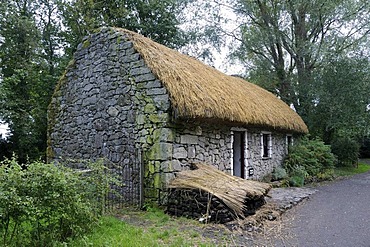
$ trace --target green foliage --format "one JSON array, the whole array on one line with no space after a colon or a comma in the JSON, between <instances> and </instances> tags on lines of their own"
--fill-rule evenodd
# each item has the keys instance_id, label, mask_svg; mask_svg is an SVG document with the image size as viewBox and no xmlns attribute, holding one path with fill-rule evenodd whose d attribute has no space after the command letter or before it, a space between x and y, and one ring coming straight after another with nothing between
<instances>
[{"instance_id":1,"label":"green foliage","mask_svg":"<svg viewBox=\"0 0 370 247\"><path fill-rule=\"evenodd\" d=\"M335 161L335 157L331 152L330 146L324 144L321 140L315 139L311 140L306 137L304 137L295 145L290 148L289 153L284 161L284 166L288 173L290 177L294 177L292 184L302 184L302 179L312 180L316 178L321 174L326 173L334 168Z\"/></svg>"},{"instance_id":2,"label":"green foliage","mask_svg":"<svg viewBox=\"0 0 370 247\"><path fill-rule=\"evenodd\" d=\"M45 157L47 116L46 111L55 82L60 71L57 67L61 61L57 52L59 40L55 37L58 29L55 20L53 1L38 0L34 1L24 0L21 5L18 1L1 1L0 6L0 82L0 116L9 126L11 134L8 138L11 144L9 152L16 152L21 161L34 160Z\"/></svg>"},{"instance_id":3,"label":"green foliage","mask_svg":"<svg viewBox=\"0 0 370 247\"><path fill-rule=\"evenodd\" d=\"M325 143L332 143L336 146L340 143L356 140L366 135L370 128L370 113L367 109L370 102L370 85L369 81L370 75L370 63L368 58L354 57L348 58L343 57L339 58L333 58L322 66L315 74L314 85L316 92L316 105L308 116L307 120L310 127L310 131L313 135L322 136Z\"/></svg>"},{"instance_id":4,"label":"green foliage","mask_svg":"<svg viewBox=\"0 0 370 247\"><path fill-rule=\"evenodd\" d=\"M283 167L276 167L273 172L272 175L272 180L275 181L284 179L288 177L288 175L286 171Z\"/></svg>"},{"instance_id":5,"label":"green foliage","mask_svg":"<svg viewBox=\"0 0 370 247\"><path fill-rule=\"evenodd\" d=\"M303 166L295 166L293 170L292 169L290 174L289 181L289 185L292 186L297 187L301 187L304 185L305 181L305 179L308 175L308 174Z\"/></svg>"},{"instance_id":6,"label":"green foliage","mask_svg":"<svg viewBox=\"0 0 370 247\"><path fill-rule=\"evenodd\" d=\"M6 160L0 163L0 223L1 241L4 246L51 246L56 241L65 241L69 238L80 236L88 231L96 225L98 219L102 212L100 204L104 203L101 199L107 191L107 186L109 179L105 174L102 164L97 163L90 166L92 177L63 166L59 166L38 162L34 162L22 168L14 158L11 160Z\"/></svg>"},{"instance_id":7,"label":"green foliage","mask_svg":"<svg viewBox=\"0 0 370 247\"><path fill-rule=\"evenodd\" d=\"M331 144L332 150L332 151L336 156L338 160L338 165L341 166L352 165L356 165L358 161L360 146L357 140L355 140L352 138L345 136L347 137L335 137Z\"/></svg>"}]
</instances>

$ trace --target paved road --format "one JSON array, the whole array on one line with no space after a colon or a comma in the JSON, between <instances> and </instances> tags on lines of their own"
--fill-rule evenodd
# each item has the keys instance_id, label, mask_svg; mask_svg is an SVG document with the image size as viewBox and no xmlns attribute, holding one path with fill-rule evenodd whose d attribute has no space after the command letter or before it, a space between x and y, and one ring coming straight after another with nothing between
<instances>
[{"instance_id":1,"label":"paved road","mask_svg":"<svg viewBox=\"0 0 370 247\"><path fill-rule=\"evenodd\" d=\"M276 246L322 247L321 246L329 247L331 246L340 247L370 247L370 173L365 173L343 180L323 186L317 188L318 192L311 196L310 199L290 212L287 217L289 221L287 232L296 237L283 244L281 242L276 244Z\"/></svg>"}]
</instances>

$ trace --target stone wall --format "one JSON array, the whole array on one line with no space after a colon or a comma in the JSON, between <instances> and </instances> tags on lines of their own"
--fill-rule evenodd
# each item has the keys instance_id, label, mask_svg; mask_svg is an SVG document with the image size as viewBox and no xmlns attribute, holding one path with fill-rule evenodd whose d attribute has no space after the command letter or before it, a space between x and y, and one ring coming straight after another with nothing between
<instances>
[{"instance_id":1,"label":"stone wall","mask_svg":"<svg viewBox=\"0 0 370 247\"><path fill-rule=\"evenodd\" d=\"M256 179L261 179L265 176L272 173L275 168L281 165L284 158L286 154L286 135L281 133L274 132L270 132L271 134L272 147L271 152L271 157L263 158L261 154L261 130L255 129L247 129L248 137L247 135L248 145L248 167L254 167L254 175L249 178Z\"/></svg>"},{"instance_id":2,"label":"stone wall","mask_svg":"<svg viewBox=\"0 0 370 247\"><path fill-rule=\"evenodd\" d=\"M144 174L140 172L145 159L147 189L159 185L158 179L154 176L157 163L167 159L172 155L171 132L168 128L170 101L166 90L151 72L138 52L134 49L133 43L123 34L107 28L96 34L86 37L78 47L73 59L57 86L49 110L49 117L48 158L70 164L79 163L78 160L96 160L102 158L119 167L126 191L124 191L127 200L137 204L140 199L140 180ZM147 191L149 197L158 195L152 195Z\"/></svg>"}]
</instances>

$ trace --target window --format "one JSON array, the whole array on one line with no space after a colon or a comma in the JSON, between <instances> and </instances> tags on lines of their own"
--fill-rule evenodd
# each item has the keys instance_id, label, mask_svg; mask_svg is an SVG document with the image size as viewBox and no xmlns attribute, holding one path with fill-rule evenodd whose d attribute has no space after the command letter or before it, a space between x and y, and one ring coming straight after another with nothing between
<instances>
[{"instance_id":1,"label":"window","mask_svg":"<svg viewBox=\"0 0 370 247\"><path fill-rule=\"evenodd\" d=\"M289 147L293 145L293 136L291 135L286 135L286 153L287 155L289 151Z\"/></svg>"},{"instance_id":2,"label":"window","mask_svg":"<svg viewBox=\"0 0 370 247\"><path fill-rule=\"evenodd\" d=\"M271 137L271 133L264 132L262 133L261 134L261 155L263 158L267 158L271 157L272 143Z\"/></svg>"}]
</instances>

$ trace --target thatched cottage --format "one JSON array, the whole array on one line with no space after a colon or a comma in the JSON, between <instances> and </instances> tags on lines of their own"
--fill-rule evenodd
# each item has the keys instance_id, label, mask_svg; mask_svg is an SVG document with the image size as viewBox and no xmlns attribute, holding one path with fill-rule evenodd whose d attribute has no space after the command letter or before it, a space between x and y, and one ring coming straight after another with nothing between
<instances>
[{"instance_id":1,"label":"thatched cottage","mask_svg":"<svg viewBox=\"0 0 370 247\"><path fill-rule=\"evenodd\" d=\"M202 161L230 174L247 179L259 179L272 172L274 168L280 165L294 136L307 132L307 127L300 117L286 104L269 92L242 79L226 75L195 59L168 48L138 34L127 30L115 28L102 28L96 33L86 37L78 47L73 60L69 65L57 86L49 108L48 160L94 160L103 158L119 167L124 183L127 199L135 203L148 199L160 200L167 183L177 172L188 168L190 163Z\"/></svg>"}]
</instances>

